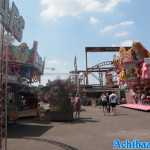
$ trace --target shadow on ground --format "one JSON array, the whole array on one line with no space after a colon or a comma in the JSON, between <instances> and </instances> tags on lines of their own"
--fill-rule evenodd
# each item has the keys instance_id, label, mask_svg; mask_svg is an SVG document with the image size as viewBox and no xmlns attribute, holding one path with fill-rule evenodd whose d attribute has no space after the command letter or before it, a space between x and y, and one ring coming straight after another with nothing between
<instances>
[{"instance_id":1,"label":"shadow on ground","mask_svg":"<svg viewBox=\"0 0 150 150\"><path fill-rule=\"evenodd\" d=\"M128 116L128 114L126 113L118 113L114 116Z\"/></svg>"},{"instance_id":2,"label":"shadow on ground","mask_svg":"<svg viewBox=\"0 0 150 150\"><path fill-rule=\"evenodd\" d=\"M30 120L24 119L26 120L19 120L17 123L13 124L9 124L8 127L8 138L15 138L30 137L38 137L45 133L46 132L50 129L54 127L50 125L49 125L47 121L46 122L44 121L41 122L35 119L36 120L32 119L34 120Z\"/></svg>"},{"instance_id":3,"label":"shadow on ground","mask_svg":"<svg viewBox=\"0 0 150 150\"><path fill-rule=\"evenodd\" d=\"M41 142L51 144L59 147L63 149L61 150L78 150L78 149L69 145L65 144L64 143L52 140L44 139L40 139L39 137L46 132L52 128L54 127L52 126L51 126L49 121L45 120L41 121L35 118L28 118L26 119L22 119L18 120L16 124L9 124L8 127L8 138L21 139L25 139L31 141Z\"/></svg>"},{"instance_id":4,"label":"shadow on ground","mask_svg":"<svg viewBox=\"0 0 150 150\"><path fill-rule=\"evenodd\" d=\"M82 117L78 119L75 119L71 122L64 122L65 125L65 123L70 124L79 124L82 123L80 124L87 123L98 123L100 121L93 119L95 118L89 117L83 117L85 118Z\"/></svg>"},{"instance_id":5,"label":"shadow on ground","mask_svg":"<svg viewBox=\"0 0 150 150\"><path fill-rule=\"evenodd\" d=\"M115 114L111 114L107 113L108 114L104 114L106 115L104 116L113 117L125 116L129 116L128 115L127 113L118 113L114 115Z\"/></svg>"},{"instance_id":6,"label":"shadow on ground","mask_svg":"<svg viewBox=\"0 0 150 150\"><path fill-rule=\"evenodd\" d=\"M78 150L78 149L69 145L65 144L64 143L52 140L45 139L35 138L25 138L23 139L29 140L33 140L34 141L47 143L57 146L63 149L64 150Z\"/></svg>"},{"instance_id":7,"label":"shadow on ground","mask_svg":"<svg viewBox=\"0 0 150 150\"><path fill-rule=\"evenodd\" d=\"M25 118L21 118L16 122L24 122L31 123L35 123L39 124L37 123L42 124L50 124L51 122L49 118L48 119L48 115L45 119L44 117L43 120L40 120L39 117L33 117L35 118L31 117Z\"/></svg>"}]
</instances>

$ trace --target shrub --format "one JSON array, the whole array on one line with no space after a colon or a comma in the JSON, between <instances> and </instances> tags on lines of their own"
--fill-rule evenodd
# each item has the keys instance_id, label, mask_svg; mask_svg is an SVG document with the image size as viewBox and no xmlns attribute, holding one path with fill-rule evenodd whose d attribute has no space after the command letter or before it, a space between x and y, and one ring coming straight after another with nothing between
<instances>
[{"instance_id":1,"label":"shrub","mask_svg":"<svg viewBox=\"0 0 150 150\"><path fill-rule=\"evenodd\" d=\"M73 110L70 99L69 98L70 93L73 93L75 88L74 89L74 85L68 80L56 80L52 82L50 82L46 85L44 93L44 97L46 97L49 103L52 110L62 112L72 112Z\"/></svg>"}]
</instances>

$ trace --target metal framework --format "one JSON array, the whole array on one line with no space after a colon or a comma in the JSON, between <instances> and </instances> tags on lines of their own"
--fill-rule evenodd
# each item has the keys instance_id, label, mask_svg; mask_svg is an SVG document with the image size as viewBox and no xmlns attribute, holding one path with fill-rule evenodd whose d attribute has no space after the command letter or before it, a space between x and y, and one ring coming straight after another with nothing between
<instances>
[{"instance_id":1,"label":"metal framework","mask_svg":"<svg viewBox=\"0 0 150 150\"><path fill-rule=\"evenodd\" d=\"M5 47L4 43L4 39L5 31L3 26L1 26L1 40L0 57L0 150L7 150L7 66L8 62L7 57L7 47Z\"/></svg>"},{"instance_id":2,"label":"metal framework","mask_svg":"<svg viewBox=\"0 0 150 150\"><path fill-rule=\"evenodd\" d=\"M102 68L104 66L108 65L112 65L114 63L111 61L105 61L103 62L102 62L93 66L89 68L88 67L88 71L90 69Z\"/></svg>"},{"instance_id":3,"label":"metal framework","mask_svg":"<svg viewBox=\"0 0 150 150\"><path fill-rule=\"evenodd\" d=\"M10 33L14 38L20 42L22 38L22 36L23 30L25 26L25 22L23 17L21 15L20 17L19 11L17 7L13 1L12 4L11 9L9 5L9 0L0 0L0 41L1 41L0 44L0 150L7 150L7 86L8 72L7 74L8 61L7 54L8 48L9 42L8 44L7 38L5 41L5 33L9 34Z\"/></svg>"},{"instance_id":4,"label":"metal framework","mask_svg":"<svg viewBox=\"0 0 150 150\"><path fill-rule=\"evenodd\" d=\"M94 68L88 68L87 72L86 70L83 70L71 71L70 74L74 74L87 73L89 74L92 73L96 72L94 73L99 72L104 72L113 71L115 69L112 65L112 67L108 67Z\"/></svg>"},{"instance_id":5,"label":"metal framework","mask_svg":"<svg viewBox=\"0 0 150 150\"><path fill-rule=\"evenodd\" d=\"M114 70L114 67L112 65L112 61L105 61L95 65L91 67L88 67L88 53L103 52L118 52L120 48L121 47L86 47L85 49L86 59L85 57L86 63L86 85L90 84L89 83L89 76L88 78L89 72L95 72L99 73L99 77L102 77L102 73L100 72L106 72ZM111 65L111 67L107 67L106 70L104 70L102 69L104 65L105 66L107 65ZM126 47L124 48L128 49L131 47Z\"/></svg>"}]
</instances>

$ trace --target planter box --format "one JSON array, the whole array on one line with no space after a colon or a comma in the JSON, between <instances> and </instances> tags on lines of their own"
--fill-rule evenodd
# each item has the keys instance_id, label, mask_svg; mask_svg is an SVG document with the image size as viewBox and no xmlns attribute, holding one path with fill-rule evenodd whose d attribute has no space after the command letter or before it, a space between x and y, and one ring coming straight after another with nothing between
<instances>
[{"instance_id":1,"label":"planter box","mask_svg":"<svg viewBox=\"0 0 150 150\"><path fill-rule=\"evenodd\" d=\"M48 115L51 121L73 121L73 112L55 112L53 111L48 113L50 114Z\"/></svg>"}]
</instances>

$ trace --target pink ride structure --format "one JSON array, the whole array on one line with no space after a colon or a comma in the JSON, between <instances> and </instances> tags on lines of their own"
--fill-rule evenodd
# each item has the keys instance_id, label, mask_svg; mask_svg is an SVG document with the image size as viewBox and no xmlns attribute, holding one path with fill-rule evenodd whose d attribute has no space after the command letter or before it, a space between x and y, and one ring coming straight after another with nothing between
<instances>
[{"instance_id":1,"label":"pink ride structure","mask_svg":"<svg viewBox=\"0 0 150 150\"><path fill-rule=\"evenodd\" d=\"M124 87L124 89L126 97L126 103L128 103L122 106L126 107L143 110L147 111L150 110L150 98L147 96L150 96L150 54L148 50L144 48L144 46L140 43L135 41L130 49L120 48L119 52L119 56L113 61L117 71L118 81L120 87ZM141 96L143 92L145 94L145 98L142 102L141 100Z\"/></svg>"}]
</instances>

